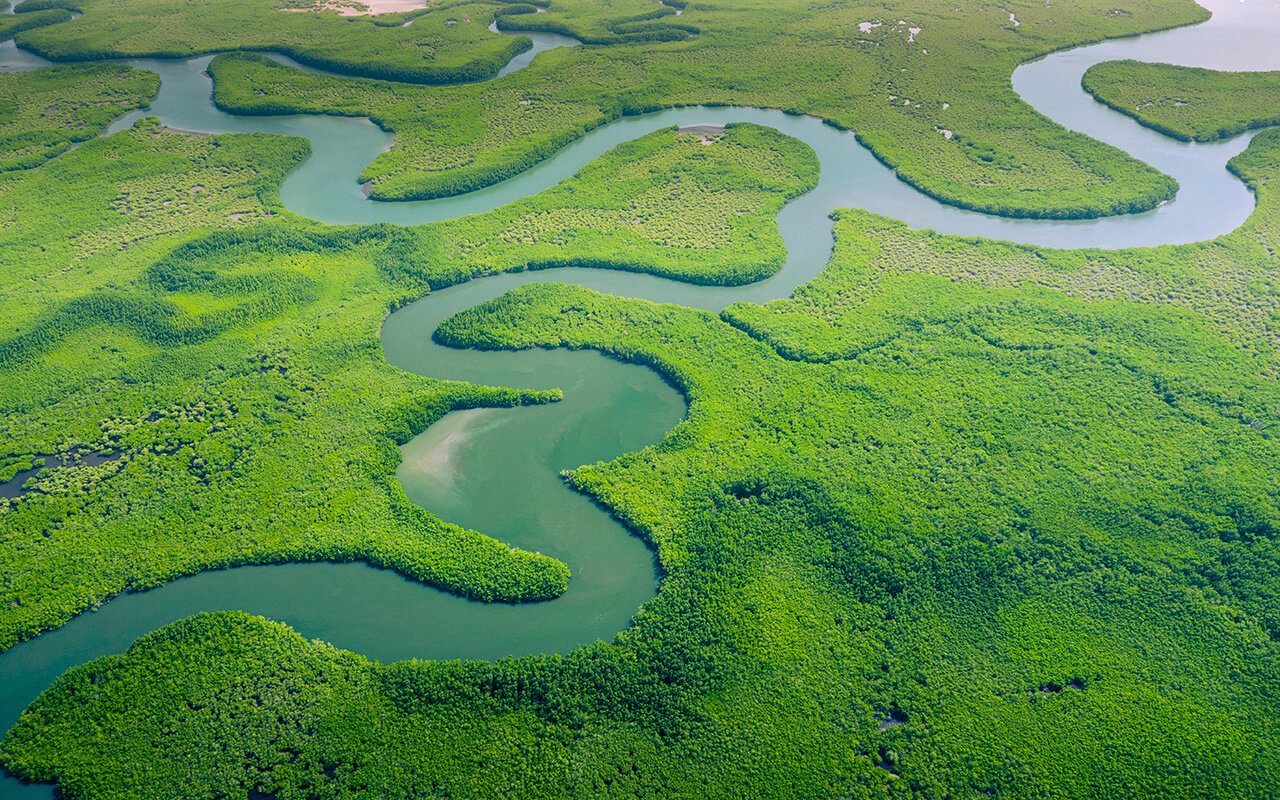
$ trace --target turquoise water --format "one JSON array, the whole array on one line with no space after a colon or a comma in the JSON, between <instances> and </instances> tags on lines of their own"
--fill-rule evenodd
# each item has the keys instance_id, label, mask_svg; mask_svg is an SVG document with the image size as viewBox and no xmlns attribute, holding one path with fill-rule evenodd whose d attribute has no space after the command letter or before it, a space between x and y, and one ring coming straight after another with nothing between
<instances>
[{"instance_id":1,"label":"turquoise water","mask_svg":"<svg viewBox=\"0 0 1280 800\"><path fill-rule=\"evenodd\" d=\"M389 317L383 329L387 361L411 372L488 384L565 390L565 401L550 406L452 413L404 447L399 477L410 497L442 518L519 546L560 557L574 570L568 593L553 602L520 605L482 604L461 599L364 565L306 564L241 568L201 574L146 593L123 595L57 629L0 654L0 728L11 726L23 708L68 667L126 648L139 635L201 610L242 609L289 623L307 637L321 638L385 662L407 658L496 658L504 655L565 651L581 643L611 638L658 589L654 563L644 544L589 500L565 488L559 470L610 458L661 440L684 417L684 400L651 371L586 352L540 351L497 353L452 350L433 344L430 334L441 320L525 283L552 279L610 292L714 310L742 300L761 302L785 296L822 270L833 245L828 211L846 205L901 218L914 227L1057 246L1125 247L1202 240L1234 230L1253 210L1254 199L1223 165L1248 144L1248 134L1214 146L1175 143L1096 103L1078 88L1082 71L1096 61L1125 58L1249 70L1280 68L1280 0L1213 3L1214 19L1201 26L1067 51L1020 67L1012 85L1031 106L1069 127L1107 141L1177 178L1183 188L1175 201L1146 214L1077 222L1011 220L948 207L909 188L846 134L812 119L752 108L687 108L613 121L514 179L467 195L435 201L387 204L367 200L356 183L356 175L393 140L367 120L310 116L236 117L213 108L205 67L210 59L129 62L162 74L162 90L147 112L135 112L112 126L114 132L151 113L176 128L213 133L261 131L309 137L314 155L283 184L281 198L294 212L332 223L384 221L413 224L483 212L552 186L619 143L670 125L743 121L762 123L809 143L822 161L819 187L788 205L777 218L790 255L779 275L744 288L696 287L644 275L572 269L495 276L439 291ZM0 46L0 69L28 69L45 63L8 45ZM3 780L0 797L49 797L49 788ZM538 47L502 73L518 68L544 49L573 43L535 35Z\"/></svg>"}]
</instances>

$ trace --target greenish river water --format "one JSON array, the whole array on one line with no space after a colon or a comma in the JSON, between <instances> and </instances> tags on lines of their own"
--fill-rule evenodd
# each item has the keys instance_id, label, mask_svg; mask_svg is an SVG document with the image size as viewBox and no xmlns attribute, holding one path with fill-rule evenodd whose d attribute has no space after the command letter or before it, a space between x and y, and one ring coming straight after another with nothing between
<instances>
[{"instance_id":1,"label":"greenish river water","mask_svg":"<svg viewBox=\"0 0 1280 800\"><path fill-rule=\"evenodd\" d=\"M828 212L842 206L865 208L904 220L914 227L1057 246L1122 247L1196 241L1226 233L1241 224L1255 206L1251 194L1224 169L1227 160L1248 145L1249 134L1213 146L1173 142L1096 103L1079 89L1080 74L1094 62L1125 58L1244 70L1280 69L1280 0L1213 0L1214 18L1203 25L1070 50L1024 65L1013 74L1013 87L1035 108L1065 125L1120 147L1176 178L1182 187L1177 200L1146 214L1076 222L1017 220L983 215L946 206L909 188L846 134L812 119L757 108L684 108L610 122L522 175L475 193L434 201L389 204L368 201L355 181L358 173L393 141L367 120L314 116L238 117L218 111L211 103L206 57L187 61L131 60L162 75L162 89L149 110L130 114L111 127L113 133L150 114L177 128L214 133L260 131L308 137L314 153L281 187L282 201L297 213L331 223L390 222L409 225L483 212L550 187L621 142L668 126L743 121L768 125L812 145L823 165L819 187L785 207L777 219L790 253L784 270L770 279L741 288L699 287L632 273L569 269L499 275L438 291L390 316L382 331L387 361L415 373L493 385L565 389L565 401L548 406L452 413L405 446L399 476L410 498L446 520L564 560L573 571L569 591L555 601L518 605L474 603L361 564L303 564L246 567L199 574L144 593L122 595L60 628L0 653L0 729L7 729L29 703L68 667L126 649L137 636L202 610L241 609L286 622L307 637L320 638L384 662L408 658L482 658L568 650L579 644L614 637L659 587L653 557L644 544L588 499L565 488L560 470L607 459L657 442L684 418L685 401L650 370L586 352L544 351L483 353L442 348L430 339L437 324L451 315L531 281L573 282L602 291L714 310L739 301L763 302L786 296L823 269L833 244ZM47 63L8 44L0 46L0 69L30 69ZM50 789L0 778L0 797L50 797ZM509 64L503 74L525 65L539 51L573 41L536 35L536 49Z\"/></svg>"}]
</instances>

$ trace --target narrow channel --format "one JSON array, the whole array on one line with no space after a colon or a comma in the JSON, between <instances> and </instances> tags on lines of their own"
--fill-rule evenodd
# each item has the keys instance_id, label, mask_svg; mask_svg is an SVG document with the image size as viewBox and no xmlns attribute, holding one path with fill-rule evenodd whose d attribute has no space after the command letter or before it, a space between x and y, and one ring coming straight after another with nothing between
<instances>
[{"instance_id":1,"label":"narrow channel","mask_svg":"<svg viewBox=\"0 0 1280 800\"><path fill-rule=\"evenodd\" d=\"M199 574L144 593L122 595L58 628L0 654L0 730L68 667L126 648L143 633L202 610L241 609L290 623L304 636L320 638L384 662L408 658L484 658L564 650L617 633L658 587L651 555L640 541L589 500L564 488L559 470L609 458L656 442L684 417L684 400L651 371L588 352L540 351L481 353L439 347L430 335L440 320L531 281L563 281L607 292L714 310L737 301L763 302L785 296L823 269L833 243L828 213L836 207L860 207L904 220L916 228L1066 247L1085 242L1109 248L1189 242L1219 236L1239 226L1254 208L1254 198L1223 167L1249 143L1249 134L1214 146L1175 143L1096 103L1078 88L1082 71L1096 61L1126 58L1242 70L1280 69L1280 0L1211 0L1212 20L1199 26L1065 51L1018 68L1012 84L1026 102L1066 126L1113 144L1176 178L1183 187L1177 200L1146 214L1076 222L1017 220L966 212L926 197L900 181L846 134L810 118L746 108L683 108L610 122L519 177L467 195L432 201L390 204L368 201L355 183L357 174L393 140L367 120L318 116L236 117L214 108L205 67L210 59L129 61L162 75L162 89L149 110L119 120L110 132L129 126L138 116L155 115L173 127L202 132L265 132L308 137L314 153L282 186L282 201L297 213L331 223L389 222L411 225L486 211L552 186L621 142L672 125L745 121L768 125L811 145L822 162L820 186L786 206L777 218L790 255L780 274L744 288L698 287L634 273L571 269L498 275L438 291L389 317L382 333L388 362L417 373L494 385L565 389L566 401L549 407L451 413L405 447L400 478L410 496L437 515L515 545L556 555L574 570L569 592L553 602L519 605L474 603L360 564L301 564L239 568ZM48 64L8 43L0 47L0 69L29 69ZM24 786L4 777L0 789L4 797L50 797L48 786Z\"/></svg>"}]
</instances>

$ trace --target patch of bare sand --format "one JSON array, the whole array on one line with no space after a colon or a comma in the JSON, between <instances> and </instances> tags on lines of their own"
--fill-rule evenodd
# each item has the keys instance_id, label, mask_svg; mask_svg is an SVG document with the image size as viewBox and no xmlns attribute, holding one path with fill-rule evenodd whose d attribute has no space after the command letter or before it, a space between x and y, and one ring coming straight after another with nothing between
<instances>
[{"instance_id":1,"label":"patch of bare sand","mask_svg":"<svg viewBox=\"0 0 1280 800\"><path fill-rule=\"evenodd\" d=\"M459 460L475 437L503 421L500 409L486 409L482 408L452 412L433 424L421 435L402 447L403 465L414 473L416 481L434 484L438 487L448 489L455 483L458 474Z\"/></svg>"},{"instance_id":2,"label":"patch of bare sand","mask_svg":"<svg viewBox=\"0 0 1280 800\"><path fill-rule=\"evenodd\" d=\"M403 12L419 10L428 7L430 0L364 0L360 3L353 0L320 0L308 6L280 9L283 11L296 13L305 12L335 11L344 16L361 16Z\"/></svg>"},{"instance_id":3,"label":"patch of bare sand","mask_svg":"<svg viewBox=\"0 0 1280 800\"><path fill-rule=\"evenodd\" d=\"M692 134L697 135L702 144L709 145L722 139L725 134L725 129L723 126L705 125L694 125L682 127L678 129L678 133L685 134Z\"/></svg>"}]
</instances>

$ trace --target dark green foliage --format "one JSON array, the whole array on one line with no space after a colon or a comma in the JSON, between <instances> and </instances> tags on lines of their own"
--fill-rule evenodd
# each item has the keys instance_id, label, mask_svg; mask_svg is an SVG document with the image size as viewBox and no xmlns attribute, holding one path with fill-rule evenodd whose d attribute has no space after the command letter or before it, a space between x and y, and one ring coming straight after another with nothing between
<instances>
[{"instance_id":1,"label":"dark green foliage","mask_svg":"<svg viewBox=\"0 0 1280 800\"><path fill-rule=\"evenodd\" d=\"M64 9L68 11L80 11L80 7L76 0L22 0L14 9L15 14L21 14L52 9Z\"/></svg>"},{"instance_id":2,"label":"dark green foliage","mask_svg":"<svg viewBox=\"0 0 1280 800\"><path fill-rule=\"evenodd\" d=\"M73 18L71 12L58 8L0 17L0 41L7 41L22 32L69 21Z\"/></svg>"},{"instance_id":3,"label":"dark green foliage","mask_svg":"<svg viewBox=\"0 0 1280 800\"><path fill-rule=\"evenodd\" d=\"M0 171L36 167L79 142L84 142L101 134L112 121L130 110L144 106L159 88L159 78L153 73L124 66L102 64L37 69L28 72L0 73Z\"/></svg>"},{"instance_id":4,"label":"dark green foliage","mask_svg":"<svg viewBox=\"0 0 1280 800\"><path fill-rule=\"evenodd\" d=\"M400 17L389 28L381 18L339 16L335 11L321 10L321 1L292 4L278 0L203 4L201 13L190 13L186 5L162 0L77 0L75 8L85 16L61 29L30 30L19 38L20 45L54 61L148 57L186 57L224 50L268 50L285 54L306 65L352 75L433 84L483 80L492 76L514 56L532 46L527 37L497 36L485 29L493 6L487 3L454 4L414 16L414 24L405 28ZM19 20L41 17L40 26L71 18L69 12L59 10L20 15ZM295 13L282 10L296 6L311 9ZM59 14L57 21L44 16Z\"/></svg>"},{"instance_id":5,"label":"dark green foliage","mask_svg":"<svg viewBox=\"0 0 1280 800\"><path fill-rule=\"evenodd\" d=\"M38 456L14 456L0 459L0 484L13 480L18 473L30 470L43 465L44 459Z\"/></svg>"},{"instance_id":6,"label":"dark green foliage","mask_svg":"<svg viewBox=\"0 0 1280 800\"><path fill-rule=\"evenodd\" d=\"M258 791L278 797L346 796L805 797L1264 797L1280 769L1277 661L1280 657L1280 552L1278 359L1268 327L1280 297L1248 288L1270 278L1274 262L1257 243L1278 241L1280 211L1270 188L1280 171L1280 136L1262 134L1232 167L1259 188L1259 209L1242 230L1206 244L1125 251L1058 251L920 232L863 211L839 212L837 250L826 272L787 301L710 313L597 294L577 287L533 283L446 321L437 336L459 347L589 347L660 370L690 398L689 417L658 447L573 471L569 479L654 542L666 576L661 592L617 639L560 655L481 663L374 663L235 613L196 617L142 638L128 653L70 671L33 707L2 745L9 768L102 798L171 791L198 796ZM152 270L153 281L208 284L262 233L245 232L199 250L204 277ZM367 242L408 249L410 240L373 230ZM395 436L409 436L437 412L422 409Z\"/></svg>"},{"instance_id":7,"label":"dark green foliage","mask_svg":"<svg viewBox=\"0 0 1280 800\"><path fill-rule=\"evenodd\" d=\"M494 13L499 29L517 31L542 31L578 38L586 44L607 45L667 42L681 41L699 33L699 29L693 26L672 24L657 21L675 15L675 9L668 7L605 22L604 29L597 32L574 24L570 19L560 18L553 14L536 14L536 7L526 4L514 4Z\"/></svg>"},{"instance_id":8,"label":"dark green foliage","mask_svg":"<svg viewBox=\"0 0 1280 800\"><path fill-rule=\"evenodd\" d=\"M502 17L527 14L534 14L538 13L538 7L534 5L526 3L512 3L496 9L493 14L496 21Z\"/></svg>"},{"instance_id":9,"label":"dark green foliage","mask_svg":"<svg viewBox=\"0 0 1280 800\"><path fill-rule=\"evenodd\" d=\"M494 84L427 89L323 75L305 75L250 55L221 56L213 63L218 107L240 113L322 113L367 116L397 135L395 145L361 174L376 199L397 200L448 196L496 183L532 166L594 128L625 115L698 104L768 106L816 116L851 131L904 181L943 201L967 208L1018 217L1079 218L1148 210L1173 197L1177 183L1122 152L1046 120L1016 98L1008 76L1023 61L1072 44L1201 20L1206 12L1190 4L1141 4L1128 15L1109 15L1112 3L1099 0L1060 15L1052 6L1023 1L1002 9L983 5L941 9L931 2L893 10L834 7L812 14L789 2L693 6L678 18L637 19L655 12L651 3L621 18L622 3L594 8L582 3L558 3L546 13L500 16L499 25L567 32L583 40L615 42L607 47L565 48L540 56L537 63ZM1016 31L999 24L1012 10L1023 23ZM858 25L871 19L884 23L864 35ZM664 40L628 45L627 37Z\"/></svg>"},{"instance_id":10,"label":"dark green foliage","mask_svg":"<svg viewBox=\"0 0 1280 800\"><path fill-rule=\"evenodd\" d=\"M1221 72L1204 69L1124 60L1096 64L1086 71L1082 80L1083 87L1101 102L1168 136L1185 141L1211 142L1231 137L1250 129L1280 124L1280 72Z\"/></svg>"},{"instance_id":11,"label":"dark green foliage","mask_svg":"<svg viewBox=\"0 0 1280 800\"><path fill-rule=\"evenodd\" d=\"M17 224L0 232L0 267L14 285L32 287L0 302L11 329L0 337L0 371L15 377L4 391L6 453L62 452L70 442L125 454L109 466L44 474L20 501L0 508L17 564L38 556L48 569L14 568L20 575L0 585L0 642L25 637L121 590L151 586L203 569L247 563L360 559L482 600L538 600L562 594L570 577L563 563L450 526L409 502L395 477L397 449L450 410L550 402L560 395L444 383L409 376L384 364L376 328L385 312L431 290L493 271L545 267L560 263L658 272L710 282L739 282L775 272L786 255L772 219L784 201L815 184L818 164L808 147L752 124L731 127L712 146L668 129L625 144L559 187L485 215L411 230L385 225L329 228L278 215L278 180L309 152L305 141L262 135L190 136L170 132L145 119L129 132L94 142L33 172L13 176L0 210ZM41 200L53 187L68 197L60 215L50 219ZM92 572L76 567L81 546L93 546L102 556ZM179 531L154 521L176 516L192 521ZM52 592L48 579L78 586L74 592ZM321 465L322 478L295 468L302 462Z\"/></svg>"},{"instance_id":12,"label":"dark green foliage","mask_svg":"<svg viewBox=\"0 0 1280 800\"><path fill-rule=\"evenodd\" d=\"M1280 175L1280 130L1267 130L1256 135L1250 147L1230 160L1227 165L1228 169L1239 178L1257 195L1269 197L1273 189L1267 185L1276 175ZM1265 238L1259 235L1260 240Z\"/></svg>"}]
</instances>

